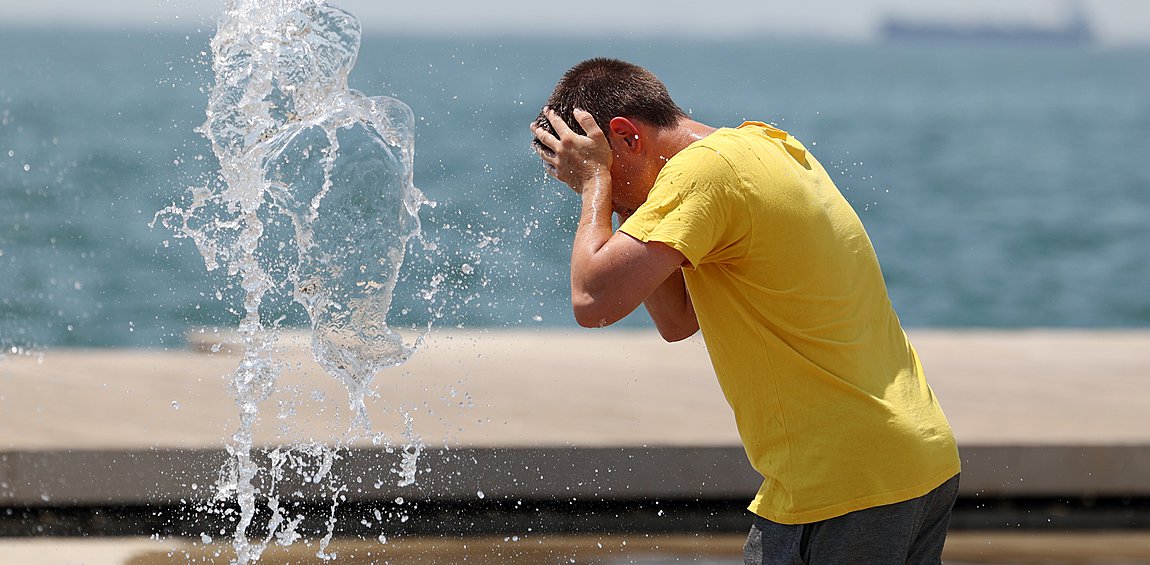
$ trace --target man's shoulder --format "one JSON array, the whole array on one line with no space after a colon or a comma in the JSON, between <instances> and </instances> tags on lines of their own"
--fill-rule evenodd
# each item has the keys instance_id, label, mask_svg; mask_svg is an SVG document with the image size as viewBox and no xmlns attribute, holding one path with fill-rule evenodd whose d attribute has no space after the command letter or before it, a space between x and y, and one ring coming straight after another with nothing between
<instances>
[{"instance_id":1,"label":"man's shoulder","mask_svg":"<svg viewBox=\"0 0 1150 565\"><path fill-rule=\"evenodd\" d=\"M708 177L734 174L734 169L730 160L730 153L735 150L725 140L718 138L712 139L715 133L706 138L696 141L675 155L667 162L666 167L677 173Z\"/></svg>"}]
</instances>

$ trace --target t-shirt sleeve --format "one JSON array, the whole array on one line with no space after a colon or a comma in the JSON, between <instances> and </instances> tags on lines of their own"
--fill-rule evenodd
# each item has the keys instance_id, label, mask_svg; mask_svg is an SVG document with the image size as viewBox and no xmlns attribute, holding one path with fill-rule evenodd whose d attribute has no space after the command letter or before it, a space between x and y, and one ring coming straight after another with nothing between
<instances>
[{"instance_id":1,"label":"t-shirt sleeve","mask_svg":"<svg viewBox=\"0 0 1150 565\"><path fill-rule=\"evenodd\" d=\"M738 176L729 164L713 150L704 146L688 148L670 160L660 173L646 200L627 221L620 226L619 230L643 242L660 241L681 252L693 267L729 256L741 238L739 232L744 229L746 209L737 205Z\"/></svg>"}]
</instances>

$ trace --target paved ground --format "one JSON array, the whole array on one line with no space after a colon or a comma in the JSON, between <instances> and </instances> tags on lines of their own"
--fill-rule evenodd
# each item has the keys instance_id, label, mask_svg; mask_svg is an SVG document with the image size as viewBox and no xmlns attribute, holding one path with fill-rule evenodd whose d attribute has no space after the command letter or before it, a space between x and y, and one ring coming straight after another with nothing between
<instances>
[{"instance_id":1,"label":"paved ground","mask_svg":"<svg viewBox=\"0 0 1150 565\"><path fill-rule=\"evenodd\" d=\"M431 460L493 490L506 484L529 485L523 496L555 496L579 482L599 495L634 486L631 496L661 496L672 490L703 496L739 496L758 482L742 455L732 418L713 376L701 339L668 345L646 330L453 332L435 333L408 364L380 373L368 408L381 444L402 444L405 425L428 446ZM238 409L226 386L239 358L224 337L198 333L188 351L55 350L36 357L9 358L0 364L0 501L16 504L125 503L192 497L191 483L203 484L218 469L220 453L237 426ZM1100 332L1096 331L958 332L912 332L930 380L954 427L964 458L963 490L970 495L1052 496L1150 495L1150 335L1150 331ZM262 405L255 443L273 445L302 441L333 443L346 439L351 422L344 385L320 370L304 337L297 334L282 339L280 390ZM472 468L449 451L472 448ZM373 438L363 435L353 445L370 453ZM597 475L602 468L612 472L589 484L578 473ZM363 455L347 459L350 466L373 459ZM454 481L439 490L450 492L465 481ZM185 467L205 476L179 476ZM549 469L548 481L538 481L542 468ZM146 492L137 487L142 480L155 488Z\"/></svg>"},{"instance_id":2,"label":"paved ground","mask_svg":"<svg viewBox=\"0 0 1150 565\"><path fill-rule=\"evenodd\" d=\"M325 551L339 555L335 563L453 565L466 562L507 565L537 565L551 563L577 563L591 565L741 565L742 536L623 536L509 537L470 538L465 541L430 538L388 540L387 545L372 541L335 540ZM1134 565L1150 563L1150 533L1025 534L989 532L954 532L949 536L943 559L947 565L982 564ZM155 565L173 563L228 563L232 554L230 546L177 540L121 539L54 539L0 539L0 562L13 565ZM288 548L271 547L259 562L269 565L332 563L315 557L319 547L314 541L309 547L301 542Z\"/></svg>"},{"instance_id":3,"label":"paved ground","mask_svg":"<svg viewBox=\"0 0 1150 565\"><path fill-rule=\"evenodd\" d=\"M413 415L415 430L429 445L489 447L548 446L736 445L738 441L730 413L717 387L700 339L668 345L646 331L494 331L437 333L407 365L383 371L377 378L379 397L369 403L375 429L399 436L405 412ZM979 445L1150 445L1150 331L1104 332L958 332L920 331L911 334L961 444ZM60 449L198 448L222 446L235 428L237 410L225 384L238 359L225 348L220 353L132 350L54 350L37 357L11 358L0 363L0 451ZM322 440L343 437L349 424L344 387L317 367L304 344L287 338L280 392L261 406L264 416L256 441L270 443L306 437Z\"/></svg>"},{"instance_id":4,"label":"paved ground","mask_svg":"<svg viewBox=\"0 0 1150 565\"><path fill-rule=\"evenodd\" d=\"M738 472L738 438L700 341L664 345L650 332L614 331L537 331L449 332L435 334L409 364L378 375L378 397L369 402L374 429L398 443L406 414L426 444L469 453L528 453L537 472L542 451L556 456L554 469L586 474L612 460L720 453L729 467L713 472ZM964 451L964 485L975 493L1047 483L1053 489L1086 487L1150 493L1150 331L1079 332L1075 331L979 332L916 331L911 334ZM13 504L66 502L68 489L114 497L135 491L148 469L133 469L163 453L219 453L236 426L237 408L225 385L238 360L226 344L213 354L209 335L186 351L64 350L0 361L0 500ZM394 540L385 547L396 563L455 563L468 554L472 562L553 563L555 556L580 555L581 563L703 563L726 565L742 540L717 537L702 550L698 539L607 536L603 538L549 538L530 545L485 538L460 544L433 540ZM281 357L287 366L277 394L263 404L257 443L268 445L301 440L334 441L344 438L350 421L343 386L317 369L304 342L288 337ZM1150 537L1143 533L1053 535L966 532L951 536L948 563L1150 563ZM204 548L189 542L137 539L48 539L0 539L0 563L100 563L227 562L227 547ZM316 548L298 544L266 562L306 562ZM381 546L343 540L335 548L349 556L379 551ZM433 469L476 475L462 460ZM601 551L625 540L633 553ZM167 495L179 499L191 486L180 482ZM596 496L611 491L611 482L600 475ZM504 474L468 478L488 486ZM535 489L571 487L561 480ZM373 449L367 439L356 444L363 450ZM678 479L698 485L697 475Z\"/></svg>"}]
</instances>

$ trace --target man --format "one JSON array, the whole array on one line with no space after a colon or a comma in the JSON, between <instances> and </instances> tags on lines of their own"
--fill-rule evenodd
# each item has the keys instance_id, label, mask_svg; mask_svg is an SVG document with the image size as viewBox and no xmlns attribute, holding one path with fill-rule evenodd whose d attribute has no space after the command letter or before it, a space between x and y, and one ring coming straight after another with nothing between
<instances>
[{"instance_id":1,"label":"man","mask_svg":"<svg viewBox=\"0 0 1150 565\"><path fill-rule=\"evenodd\" d=\"M575 66L563 76L532 128L535 147L549 173L581 195L582 208L571 256L572 303L576 320L586 328L610 325L643 304L667 341L686 339L701 328L719 383L733 411L749 460L765 479L749 509L756 515L745 548L746 563L939 563L958 481L959 459L951 429L923 376L923 369L892 308L873 248L858 218L815 157L788 133L757 121L719 130L690 119L671 99L664 85L646 69L614 59L592 59ZM613 230L613 211L622 224Z\"/></svg>"}]
</instances>

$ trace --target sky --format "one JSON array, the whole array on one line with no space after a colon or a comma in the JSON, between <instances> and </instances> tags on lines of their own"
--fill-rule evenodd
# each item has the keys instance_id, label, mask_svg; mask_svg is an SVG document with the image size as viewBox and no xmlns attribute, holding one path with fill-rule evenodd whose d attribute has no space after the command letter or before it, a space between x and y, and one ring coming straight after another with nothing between
<instances>
[{"instance_id":1,"label":"sky","mask_svg":"<svg viewBox=\"0 0 1150 565\"><path fill-rule=\"evenodd\" d=\"M676 0L583 0L567 3L538 0L454 0L423 2L389 2L385 0L334 0L336 4L359 16L368 32L472 36L497 34L636 37L665 35L704 39L766 35L776 37L812 36L845 40L864 40L874 37L879 22L888 14L934 20L1055 24L1066 20L1075 4L1083 7L1104 45L1150 44L1150 2L1143 0L891 0L806 0L802 2L770 0L709 0L705 2ZM0 0L0 22L9 25L124 28L211 28L224 0L116 0L110 3L87 0Z\"/></svg>"}]
</instances>

